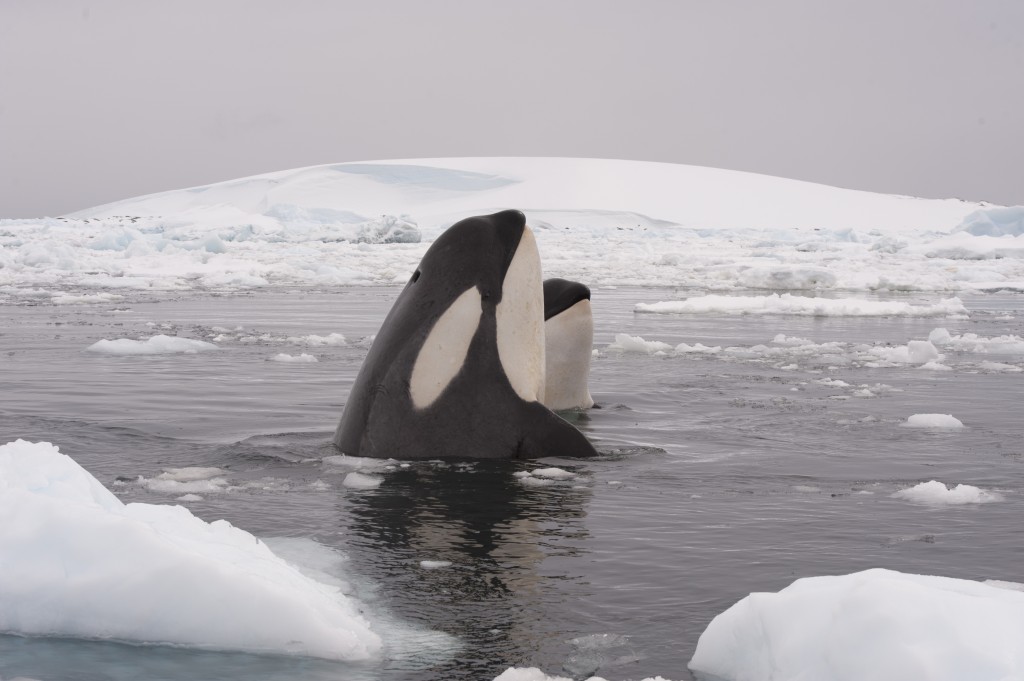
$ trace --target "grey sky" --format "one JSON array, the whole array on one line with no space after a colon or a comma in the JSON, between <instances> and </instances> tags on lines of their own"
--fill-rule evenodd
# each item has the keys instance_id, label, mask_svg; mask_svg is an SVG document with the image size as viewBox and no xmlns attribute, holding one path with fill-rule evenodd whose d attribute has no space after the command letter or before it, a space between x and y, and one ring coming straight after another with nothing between
<instances>
[{"instance_id":1,"label":"grey sky","mask_svg":"<svg viewBox=\"0 0 1024 681\"><path fill-rule=\"evenodd\" d=\"M54 215L126 197L294 167L340 161L439 156L580 156L665 161L752 171L872 191L1024 204L1024 3L1019 0L772 0L507 0L264 1L260 0L77 1L0 0L0 217Z\"/></svg>"}]
</instances>

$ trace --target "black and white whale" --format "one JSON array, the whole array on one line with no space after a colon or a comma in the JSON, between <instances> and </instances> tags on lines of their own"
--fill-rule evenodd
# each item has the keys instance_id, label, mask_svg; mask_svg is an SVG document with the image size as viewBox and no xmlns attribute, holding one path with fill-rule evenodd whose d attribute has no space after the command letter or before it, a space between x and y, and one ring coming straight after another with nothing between
<instances>
[{"instance_id":1,"label":"black and white whale","mask_svg":"<svg viewBox=\"0 0 1024 681\"><path fill-rule=\"evenodd\" d=\"M448 228L430 247L384 321L356 379L334 437L335 446L348 455L383 458L533 458L547 456L586 457L597 453L582 433L542 404L545 387L544 303L539 255L533 235L520 211L505 211L490 215L465 219Z\"/></svg>"},{"instance_id":2,"label":"black and white whale","mask_svg":"<svg viewBox=\"0 0 1024 681\"><path fill-rule=\"evenodd\" d=\"M543 281L545 327L546 381L544 404L551 410L588 409L594 405L588 386L593 340L593 320L589 288L583 284L559 278L553 278Z\"/></svg>"}]
</instances>

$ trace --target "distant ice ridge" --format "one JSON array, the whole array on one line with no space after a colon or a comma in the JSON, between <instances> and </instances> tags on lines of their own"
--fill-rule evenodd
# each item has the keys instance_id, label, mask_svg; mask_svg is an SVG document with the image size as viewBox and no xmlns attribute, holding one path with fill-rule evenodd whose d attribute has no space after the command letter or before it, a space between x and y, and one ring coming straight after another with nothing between
<instances>
[{"instance_id":1,"label":"distant ice ridge","mask_svg":"<svg viewBox=\"0 0 1024 681\"><path fill-rule=\"evenodd\" d=\"M736 314L771 314L782 315L864 317L887 316L926 317L936 316L967 315L967 310L959 298L953 297L931 305L916 305L899 301L878 301L853 298L823 298L791 295L787 293L762 296L741 296L707 295L683 300L636 304L635 308L637 312L668 314L706 314L713 313Z\"/></svg>"},{"instance_id":2,"label":"distant ice ridge","mask_svg":"<svg viewBox=\"0 0 1024 681\"><path fill-rule=\"evenodd\" d=\"M0 632L179 645L207 649L305 655L342 660L361 660L379 655L383 644L351 601L338 586L314 581L274 554L262 541L222 520L206 523L182 507L121 502L85 470L51 444L19 440L0 447ZM211 478L213 469L168 470L167 483Z\"/></svg>"},{"instance_id":3,"label":"distant ice ridge","mask_svg":"<svg viewBox=\"0 0 1024 681\"><path fill-rule=\"evenodd\" d=\"M701 636L689 666L699 678L744 681L771 679L775 681L906 680L951 681L1006 680L1024 678L1024 593L968 580L908 574L882 569L873 569L848 575L802 578L777 593L752 593L713 619Z\"/></svg>"},{"instance_id":4,"label":"distant ice ridge","mask_svg":"<svg viewBox=\"0 0 1024 681\"><path fill-rule=\"evenodd\" d=\"M511 207L523 209L537 234L546 274L602 285L675 286L720 291L744 289L890 291L1024 290L1024 239L1013 227L1017 209L951 200L928 200L861 192L747 173L672 164L565 158L479 158L475 159L431 159L338 164L291 170L125 200L55 219L0 220L0 298L28 296L57 303L99 303L95 289L130 291L248 288L283 285L392 285L406 282L429 244L442 230L461 218Z\"/></svg>"}]
</instances>

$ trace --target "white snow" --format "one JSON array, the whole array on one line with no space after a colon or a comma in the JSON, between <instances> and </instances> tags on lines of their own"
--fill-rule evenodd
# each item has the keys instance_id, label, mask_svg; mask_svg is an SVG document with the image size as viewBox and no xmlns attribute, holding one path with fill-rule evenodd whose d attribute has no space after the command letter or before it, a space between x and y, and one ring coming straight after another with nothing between
<instances>
[{"instance_id":1,"label":"white snow","mask_svg":"<svg viewBox=\"0 0 1024 681\"><path fill-rule=\"evenodd\" d=\"M538 668L534 667L522 668L513 668L508 669L493 680L496 681L573 681L572 677L554 676L548 675ZM670 681L660 676L654 677L646 677L641 681ZM608 681L602 677L592 676L583 681Z\"/></svg>"},{"instance_id":2,"label":"white snow","mask_svg":"<svg viewBox=\"0 0 1024 681\"><path fill-rule=\"evenodd\" d=\"M960 420L949 414L933 413L925 413L911 415L904 424L905 427L918 428L945 429L961 429L965 426Z\"/></svg>"},{"instance_id":3,"label":"white snow","mask_svg":"<svg viewBox=\"0 0 1024 681\"><path fill-rule=\"evenodd\" d=\"M691 670L728 681L750 681L768 679L775 681L837 681L841 680L904 681L917 678L932 681L968 681L1024 678L1024 593L967 580L908 574L882 569L873 569L848 575L801 578L777 593L752 593L713 619L701 636L690 664Z\"/></svg>"},{"instance_id":4,"label":"white snow","mask_svg":"<svg viewBox=\"0 0 1024 681\"><path fill-rule=\"evenodd\" d=\"M535 477L559 480L565 480L575 478L575 474L560 468L554 467L547 467L549 468L535 469L529 472L530 474Z\"/></svg>"},{"instance_id":5,"label":"white snow","mask_svg":"<svg viewBox=\"0 0 1024 681\"><path fill-rule=\"evenodd\" d=\"M356 470L347 474L342 483L343 486L352 489L358 489L362 490L369 489L373 489L380 486L383 481L383 477L361 473Z\"/></svg>"},{"instance_id":6,"label":"white snow","mask_svg":"<svg viewBox=\"0 0 1024 681\"><path fill-rule=\"evenodd\" d=\"M171 354L192 354L219 349L217 345L203 341L160 334L144 340L119 339L113 340L101 340L87 347L85 351L114 355L148 355Z\"/></svg>"},{"instance_id":7,"label":"white snow","mask_svg":"<svg viewBox=\"0 0 1024 681\"><path fill-rule=\"evenodd\" d=\"M895 498L931 505L953 505L978 504L1002 501L1003 497L997 493L986 491L972 485L959 484L951 488L939 481L931 480L899 491L891 495Z\"/></svg>"},{"instance_id":8,"label":"white snow","mask_svg":"<svg viewBox=\"0 0 1024 681\"><path fill-rule=\"evenodd\" d=\"M286 285L393 284L405 282L432 239L459 218L510 207L522 208L536 232L546 274L588 282L594 288L624 285L667 285L710 290L933 291L1024 290L1024 251L1019 226L1021 210L953 200L929 200L861 192L748 173L673 164L569 158L461 158L346 163L295 169L124 200L57 218L0 221L0 295L18 296L17 291L47 291L49 301L107 303L132 291L256 287Z\"/></svg>"},{"instance_id":9,"label":"white snow","mask_svg":"<svg viewBox=\"0 0 1024 681\"><path fill-rule=\"evenodd\" d=\"M434 560L421 560L419 563L420 567L426 569L439 569L452 566L452 561Z\"/></svg>"},{"instance_id":10,"label":"white snow","mask_svg":"<svg viewBox=\"0 0 1024 681\"><path fill-rule=\"evenodd\" d=\"M271 359L271 361L288 363L315 363L319 361L315 356L307 353L302 353L295 356L284 353L275 354Z\"/></svg>"},{"instance_id":11,"label":"white snow","mask_svg":"<svg viewBox=\"0 0 1024 681\"><path fill-rule=\"evenodd\" d=\"M261 540L221 519L207 524L183 507L121 502L86 471L51 444L18 441L0 446L0 605L0 632L180 645L208 649L306 655L337 659L363 660L379 654L382 644L349 598L339 588L310 579L276 556ZM168 480L184 482L209 472L200 469L171 469Z\"/></svg>"},{"instance_id":12,"label":"white snow","mask_svg":"<svg viewBox=\"0 0 1024 681\"><path fill-rule=\"evenodd\" d=\"M673 347L667 343L656 341L646 341L642 337L619 333L615 337L615 341L607 346L607 350L631 353L641 353L645 354L666 353L673 351Z\"/></svg>"}]
</instances>

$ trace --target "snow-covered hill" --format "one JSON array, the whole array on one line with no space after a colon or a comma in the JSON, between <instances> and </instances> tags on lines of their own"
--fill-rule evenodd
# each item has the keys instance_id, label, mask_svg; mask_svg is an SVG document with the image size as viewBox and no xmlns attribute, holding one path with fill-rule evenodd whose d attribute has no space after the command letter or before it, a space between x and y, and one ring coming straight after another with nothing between
<instances>
[{"instance_id":1,"label":"snow-covered hill","mask_svg":"<svg viewBox=\"0 0 1024 681\"><path fill-rule=\"evenodd\" d=\"M870 193L741 172L663 163L563 158L470 158L405 160L326 165L279 172L124 200L57 218L0 221L0 286L9 295L47 295L55 288L185 289L282 285L390 284L404 282L431 240L457 219L507 208L523 209L538 235L546 273L600 285L643 284L723 290L740 289L938 290L1024 288L1024 239L1020 225L1024 211L954 200L930 200Z\"/></svg>"}]
</instances>

